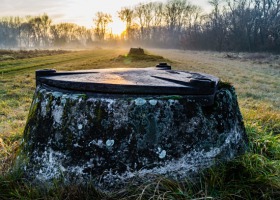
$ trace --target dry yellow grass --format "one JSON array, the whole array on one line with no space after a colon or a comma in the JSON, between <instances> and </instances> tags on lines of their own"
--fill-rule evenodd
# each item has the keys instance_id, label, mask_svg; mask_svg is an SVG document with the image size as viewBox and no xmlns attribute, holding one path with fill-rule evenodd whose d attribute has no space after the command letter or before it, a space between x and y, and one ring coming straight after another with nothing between
<instances>
[{"instance_id":1,"label":"dry yellow grass","mask_svg":"<svg viewBox=\"0 0 280 200\"><path fill-rule=\"evenodd\" d=\"M88 198L94 189L84 191L58 187L52 192L48 194L42 194L28 185L15 178L8 178L4 176L12 166L25 124L35 87L35 77L34 71L38 69L51 68L58 70L77 70L116 67L150 67L162 61L170 62L174 69L196 71L212 74L231 83L235 86L239 99L239 103L244 119L250 142L250 152L227 166L216 169L200 185L195 188L180 188L179 183L165 182L158 187L158 183L143 186L146 190L140 187L136 190L130 191L123 191L125 197L119 194L115 199L119 199L120 195L124 199L135 199L141 196L149 198L157 193L157 197L162 200L165 195L170 197L184 199L209 196L225 196L231 199L235 197L258 197L266 195L267 199L279 196L280 190L280 167L280 92L280 60L264 57L260 60L251 59L252 54L242 54L242 59L236 58L229 58L226 53L206 52L154 49L149 50L150 54L162 55L165 59L154 57L135 61L131 58L125 56L119 57L128 53L129 49L99 49L88 51L80 51L57 55L18 60L0 61L0 199L4 197L22 199L32 199L36 198L45 199L59 199L73 193L78 198L82 193ZM226 174L232 176L231 184L228 184ZM98 194L94 192L92 199L97 198ZM193 192L199 192L192 195L188 194Z\"/></svg>"},{"instance_id":2,"label":"dry yellow grass","mask_svg":"<svg viewBox=\"0 0 280 200\"><path fill-rule=\"evenodd\" d=\"M190 51L163 49L152 49L151 52L165 57L176 62L175 69L178 69L194 71L199 71L215 75L220 78L233 84L241 101L242 108L248 100L259 103L260 102L265 103L273 107L274 110L280 110L280 58L276 56L272 61L267 58L272 55L263 53L261 58L256 63L256 54L244 53L240 57L240 59L232 59L228 58L227 53L223 53L202 51ZM265 58L263 55L268 55Z\"/></svg>"}]
</instances>

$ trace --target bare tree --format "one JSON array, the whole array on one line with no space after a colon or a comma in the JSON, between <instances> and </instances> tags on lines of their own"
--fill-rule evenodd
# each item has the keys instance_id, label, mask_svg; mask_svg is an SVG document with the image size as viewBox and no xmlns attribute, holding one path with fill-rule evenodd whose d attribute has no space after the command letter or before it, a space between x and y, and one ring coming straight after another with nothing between
<instances>
[{"instance_id":1,"label":"bare tree","mask_svg":"<svg viewBox=\"0 0 280 200\"><path fill-rule=\"evenodd\" d=\"M213 6L213 9L211 13L210 14L210 18L212 25L212 27L211 32L207 33L210 34L212 37L212 41L215 41L213 46L215 50L221 51L223 48L224 43L226 34L226 28L225 17L223 16L225 12L222 12L221 10L221 6L222 0L209 0L211 1L207 1Z\"/></svg>"},{"instance_id":2,"label":"bare tree","mask_svg":"<svg viewBox=\"0 0 280 200\"><path fill-rule=\"evenodd\" d=\"M122 8L118 13L118 16L122 21L126 23L126 35L127 39L130 39L131 37L132 19L133 21L133 10L127 7Z\"/></svg>"},{"instance_id":3,"label":"bare tree","mask_svg":"<svg viewBox=\"0 0 280 200\"><path fill-rule=\"evenodd\" d=\"M106 35L108 32L107 27L108 29L108 24L112 22L112 16L109 14L101 12L97 12L94 19L95 26L94 31L95 35L97 38L97 39L102 41L104 40Z\"/></svg>"},{"instance_id":4,"label":"bare tree","mask_svg":"<svg viewBox=\"0 0 280 200\"><path fill-rule=\"evenodd\" d=\"M168 0L168 1L165 7L165 16L167 25L171 33L172 32L174 32L177 28L177 31L180 31L182 23L184 16L185 9L187 9L188 4L187 0Z\"/></svg>"},{"instance_id":5,"label":"bare tree","mask_svg":"<svg viewBox=\"0 0 280 200\"><path fill-rule=\"evenodd\" d=\"M49 41L50 43L49 38L50 28L52 21L47 14L45 14L41 16L41 32L42 32L41 36L42 42L42 46L47 47L49 46Z\"/></svg>"},{"instance_id":6,"label":"bare tree","mask_svg":"<svg viewBox=\"0 0 280 200\"><path fill-rule=\"evenodd\" d=\"M136 19L140 27L140 35L142 40L144 39L144 35L145 21L145 5L142 3L140 3L140 4L136 6L134 10L134 13L135 21Z\"/></svg>"},{"instance_id":7,"label":"bare tree","mask_svg":"<svg viewBox=\"0 0 280 200\"><path fill-rule=\"evenodd\" d=\"M152 2L153 8L153 14L152 12L153 18L151 24L152 28L151 39L153 42L153 44L158 45L162 44L165 40L165 28L164 11L164 4L161 2L154 2L153 4Z\"/></svg>"}]
</instances>

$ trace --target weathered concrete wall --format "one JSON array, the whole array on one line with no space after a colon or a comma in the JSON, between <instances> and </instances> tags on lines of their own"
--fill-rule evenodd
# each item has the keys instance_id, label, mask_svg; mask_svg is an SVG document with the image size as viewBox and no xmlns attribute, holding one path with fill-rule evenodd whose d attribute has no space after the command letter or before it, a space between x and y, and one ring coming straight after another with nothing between
<instances>
[{"instance_id":1,"label":"weathered concrete wall","mask_svg":"<svg viewBox=\"0 0 280 200\"><path fill-rule=\"evenodd\" d=\"M146 97L108 96L77 94L53 91L39 85L36 90L24 134L24 140L21 156L25 172L29 179L47 183L62 177L66 183L93 181L96 185L102 188L108 188L112 185L120 184L131 178L136 177L143 181L148 174L158 174L177 179L181 179L214 164L216 160L229 160L245 151L247 140L235 93L232 87L222 88L217 92L214 105L210 107L205 107L195 103L189 103L184 96Z\"/></svg>"}]
</instances>

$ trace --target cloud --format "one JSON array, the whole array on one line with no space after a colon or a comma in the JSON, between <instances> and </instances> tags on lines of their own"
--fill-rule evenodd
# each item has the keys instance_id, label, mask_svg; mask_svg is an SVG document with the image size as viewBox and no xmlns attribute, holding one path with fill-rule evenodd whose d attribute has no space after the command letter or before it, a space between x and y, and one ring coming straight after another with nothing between
<instances>
[{"instance_id":1,"label":"cloud","mask_svg":"<svg viewBox=\"0 0 280 200\"><path fill-rule=\"evenodd\" d=\"M68 0L59 1L57 0L0 0L0 15L3 16L19 16L32 15L36 15L45 13L56 14L54 13L59 13L63 7L63 3L67 2Z\"/></svg>"},{"instance_id":2,"label":"cloud","mask_svg":"<svg viewBox=\"0 0 280 200\"><path fill-rule=\"evenodd\" d=\"M64 8L68 5L70 0L0 0L0 17L7 16L17 16L24 17L28 15L32 16L41 15L45 13L49 15L52 19L54 23L64 22L65 21L66 22L65 18L66 18L68 13L64 12ZM66 21L69 22L71 21Z\"/></svg>"}]
</instances>

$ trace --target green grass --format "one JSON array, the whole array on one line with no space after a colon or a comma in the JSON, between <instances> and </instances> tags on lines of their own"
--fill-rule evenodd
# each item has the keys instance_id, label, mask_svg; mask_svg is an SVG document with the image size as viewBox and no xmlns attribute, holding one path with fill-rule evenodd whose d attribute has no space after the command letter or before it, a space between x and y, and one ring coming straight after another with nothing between
<instances>
[{"instance_id":1,"label":"green grass","mask_svg":"<svg viewBox=\"0 0 280 200\"><path fill-rule=\"evenodd\" d=\"M114 67L146 67L153 66L159 62L170 61L159 56L150 56L139 59L135 59L120 55L126 55L129 49L100 50L70 52L55 55L11 60L0 60L0 199L280 199L280 132L279 89L279 79L275 75L276 68L271 69L266 67L262 68L244 64L244 69L234 68L229 69L225 66L220 66L210 63L206 66L190 60L188 64L176 61L172 62L176 69L202 71L216 75L224 80L228 80L236 86L241 110L249 139L249 148L247 153L227 163L222 163L205 171L197 181L186 180L181 183L161 177L152 182L137 186L125 188L114 193L100 193L92 186L64 186L58 181L53 188L49 189L35 187L22 177L21 171L12 169L28 113L35 87L35 80L34 71L38 69L51 68L58 70L73 70Z\"/></svg>"},{"instance_id":2,"label":"green grass","mask_svg":"<svg viewBox=\"0 0 280 200\"><path fill-rule=\"evenodd\" d=\"M11 60L23 59L37 57L48 56L67 53L67 51L61 50L19 50L15 51L11 50L4 50L0 49L0 61Z\"/></svg>"}]
</instances>

